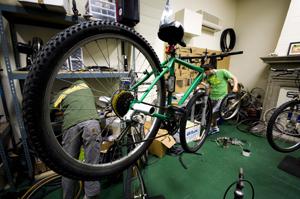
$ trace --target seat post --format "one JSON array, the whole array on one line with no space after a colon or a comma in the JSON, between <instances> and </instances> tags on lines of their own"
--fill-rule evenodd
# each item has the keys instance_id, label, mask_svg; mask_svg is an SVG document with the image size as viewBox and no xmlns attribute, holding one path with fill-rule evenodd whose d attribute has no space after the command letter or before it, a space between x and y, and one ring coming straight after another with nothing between
<instances>
[{"instance_id":1,"label":"seat post","mask_svg":"<svg viewBox=\"0 0 300 199\"><path fill-rule=\"evenodd\" d=\"M165 52L167 55L171 55L171 57L175 57L176 53L176 47L175 46L177 45L172 44L168 44L168 46L166 48Z\"/></svg>"}]
</instances>

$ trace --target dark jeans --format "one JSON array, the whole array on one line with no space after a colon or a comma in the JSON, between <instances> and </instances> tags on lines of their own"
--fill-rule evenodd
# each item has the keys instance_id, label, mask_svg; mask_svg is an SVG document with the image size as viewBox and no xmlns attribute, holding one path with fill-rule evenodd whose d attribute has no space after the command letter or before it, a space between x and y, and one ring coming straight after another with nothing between
<instances>
[{"instance_id":1,"label":"dark jeans","mask_svg":"<svg viewBox=\"0 0 300 199\"><path fill-rule=\"evenodd\" d=\"M79 158L80 150L81 146L83 146L84 152L84 158L86 163L95 164L99 164L100 148L101 139L99 121L95 120L88 120L71 127L63 133L63 139L62 144L65 151L71 156L78 159ZM75 186L76 188L76 182L78 181L64 177L62 178L63 198L66 199L73 199L76 193ZM100 185L99 181L85 181L84 184L85 195L90 196L94 196L100 194Z\"/></svg>"},{"instance_id":2,"label":"dark jeans","mask_svg":"<svg viewBox=\"0 0 300 199\"><path fill-rule=\"evenodd\" d=\"M222 100L223 99L218 99L220 100L211 100L212 104L212 127L217 127L217 120L219 117L219 113L220 107Z\"/></svg>"}]
</instances>

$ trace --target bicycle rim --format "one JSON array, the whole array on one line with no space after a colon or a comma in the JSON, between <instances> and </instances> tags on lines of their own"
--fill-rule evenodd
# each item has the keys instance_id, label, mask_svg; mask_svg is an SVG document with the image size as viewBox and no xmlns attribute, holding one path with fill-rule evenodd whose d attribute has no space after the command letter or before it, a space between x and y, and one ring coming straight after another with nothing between
<instances>
[{"instance_id":1,"label":"bicycle rim","mask_svg":"<svg viewBox=\"0 0 300 199\"><path fill-rule=\"evenodd\" d=\"M125 186L124 190L126 199L146 199L147 197L147 193L143 177L138 166L131 166L127 171Z\"/></svg>"},{"instance_id":2,"label":"bicycle rim","mask_svg":"<svg viewBox=\"0 0 300 199\"><path fill-rule=\"evenodd\" d=\"M228 94L222 101L220 107L220 116L224 121L229 120L233 118L237 115L240 108L240 101L239 103L236 94Z\"/></svg>"},{"instance_id":3,"label":"bicycle rim","mask_svg":"<svg viewBox=\"0 0 300 199\"><path fill-rule=\"evenodd\" d=\"M96 179L119 172L137 160L147 148L158 130L160 121L155 118L150 128L145 133L145 140L136 144L128 141L128 136L138 133L134 127L138 124L144 126L142 122L124 122L122 116L128 112L130 102L141 96L142 90L159 74L158 60L153 50L143 38L132 30L119 24L103 22L86 22L72 27L59 34L47 43L40 54L25 84L25 95L23 103L27 127L40 156L48 165L51 169L65 176L80 179ZM84 160L80 161L78 155L71 154L64 149L62 142L63 132L67 126L66 117L70 114L76 115L89 114L93 111L93 107L87 104L75 108L70 105L64 107L63 102L71 95L76 98L89 97L88 102L95 102L98 114L95 119L99 120L101 137L93 149L94 156L99 155L99 161L92 163L87 161L88 151L81 152ZM163 106L164 92L163 80L159 80L144 101L151 104ZM144 75L145 70L154 73L146 82L133 91L127 89ZM61 103L60 113L51 118L50 115L53 111L56 102ZM76 133L68 142L77 142L79 138L82 144L83 133ZM61 94L61 88L72 88L71 92ZM143 121L150 120L149 116L138 113L134 117L142 116L147 118ZM162 112L160 108L155 108L155 112ZM63 130L59 127L54 129L54 125L61 126ZM92 107L90 110L84 107ZM82 92L88 90L91 92ZM59 101L60 97L64 99ZM78 79L80 82L78 87Z\"/></svg>"},{"instance_id":4,"label":"bicycle rim","mask_svg":"<svg viewBox=\"0 0 300 199\"><path fill-rule=\"evenodd\" d=\"M291 152L300 148L300 102L296 100L294 101L288 102L282 105L275 111L270 120L268 124L267 135L268 140L271 146L276 150L282 152Z\"/></svg>"},{"instance_id":5,"label":"bicycle rim","mask_svg":"<svg viewBox=\"0 0 300 199\"><path fill-rule=\"evenodd\" d=\"M200 148L203 144L207 136L210 127L211 121L211 104L209 100L207 103L206 116L205 121L205 125L201 124L203 107L204 107L204 95L202 94L196 94L191 98L186 107L186 111L185 116L181 119L180 130L180 141L183 148L186 152L191 152L191 153L195 152L200 149Z\"/></svg>"}]
</instances>

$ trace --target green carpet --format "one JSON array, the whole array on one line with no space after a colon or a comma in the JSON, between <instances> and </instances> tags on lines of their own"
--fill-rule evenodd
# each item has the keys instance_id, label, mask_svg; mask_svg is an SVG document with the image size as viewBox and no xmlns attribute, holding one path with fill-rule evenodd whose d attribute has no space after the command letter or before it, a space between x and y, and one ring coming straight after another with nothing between
<instances>
[{"instance_id":1,"label":"green carpet","mask_svg":"<svg viewBox=\"0 0 300 199\"><path fill-rule=\"evenodd\" d=\"M270 147L265 138L256 137L250 134L243 133L236 130L235 126L225 125L221 125L221 133L209 137L204 145L200 150L203 156L188 154L183 154L182 159L188 169L184 169L180 163L177 157L170 156L168 155L161 159L154 157L150 157L149 164L143 171L144 178L147 189L150 196L159 195L164 195L166 199L222 199L225 191L228 186L237 179L240 166L244 169L245 179L251 181L255 189L255 199L296 199L300 198L300 178L292 176L277 168L278 163L282 160L285 155L275 151ZM221 136L227 136L245 140L250 143L251 157L245 157L241 155L241 147L231 145L225 149L218 146L213 140ZM103 187L100 197L102 199L115 199L122 198L123 186L121 183ZM56 192L48 195L48 199L61 198L61 189ZM250 185L246 185L244 190L245 192L245 199L251 198ZM294 153L288 154L296 157L300 156L299 151ZM232 191L226 198L233 198Z\"/></svg>"},{"instance_id":2,"label":"green carpet","mask_svg":"<svg viewBox=\"0 0 300 199\"><path fill-rule=\"evenodd\" d=\"M150 195L162 194L168 199L216 199L222 198L226 189L231 183L237 179L240 166L244 169L244 174L246 179L252 182L255 189L255 199L296 199L300 198L300 178L295 177L277 169L278 163L282 160L285 155L275 151L270 147L265 138L258 137L237 131L235 127L228 125L221 125L221 134L210 136L200 151L203 155L201 156L184 154L182 158L188 169L184 169L176 157L167 156L156 163L150 166L144 171L146 184ZM215 142L211 141L220 136L228 136L237 138L246 141L250 143L251 157L245 157L241 155L241 147L232 145L225 149L218 146ZM245 186L245 199L251 198L250 190L249 186ZM290 154L299 157L299 152ZM233 198L231 195L226 198Z\"/></svg>"}]
</instances>

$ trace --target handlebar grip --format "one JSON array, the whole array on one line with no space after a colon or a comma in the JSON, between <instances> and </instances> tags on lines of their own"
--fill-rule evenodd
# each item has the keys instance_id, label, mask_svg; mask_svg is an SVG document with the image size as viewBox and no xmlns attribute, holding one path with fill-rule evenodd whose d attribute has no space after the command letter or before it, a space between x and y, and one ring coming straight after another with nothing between
<instances>
[{"instance_id":1,"label":"handlebar grip","mask_svg":"<svg viewBox=\"0 0 300 199\"><path fill-rule=\"evenodd\" d=\"M232 55L243 54L243 51L235 51L237 52L233 52L225 53L228 55Z\"/></svg>"}]
</instances>

